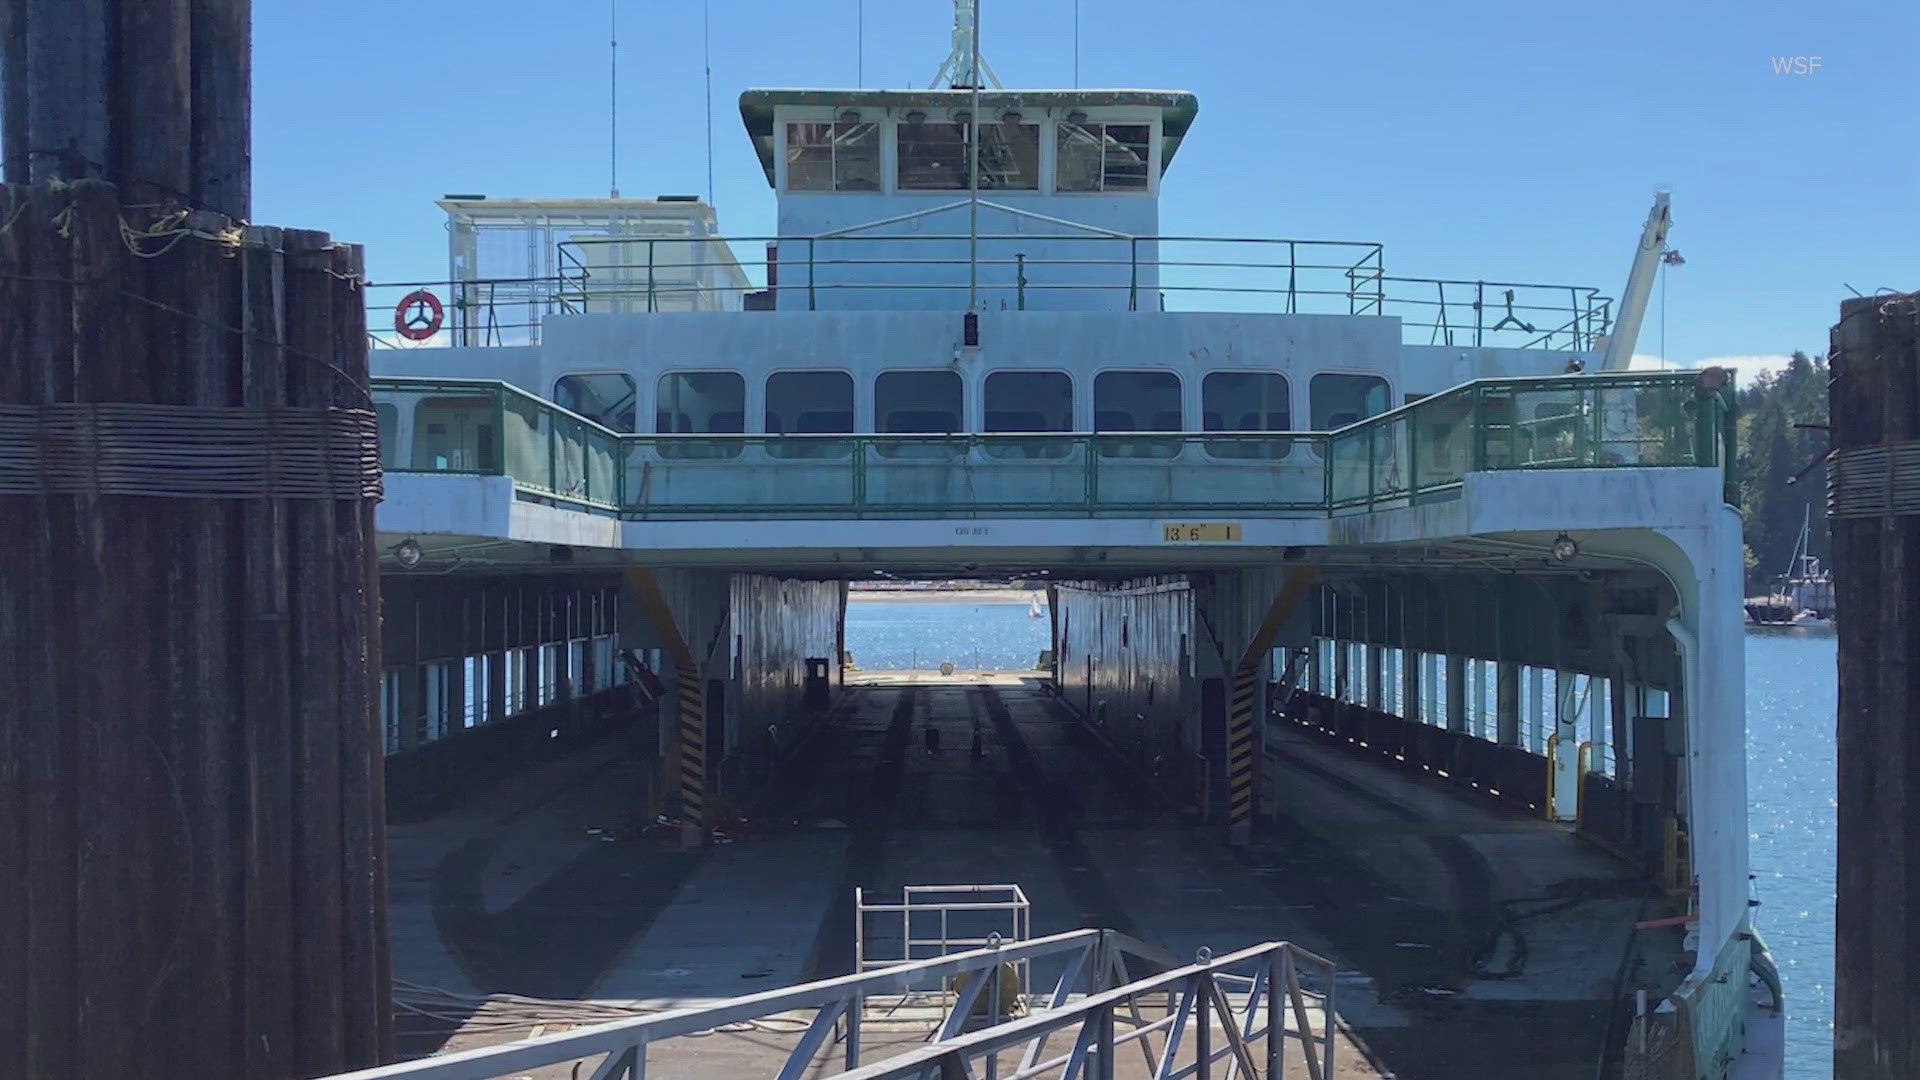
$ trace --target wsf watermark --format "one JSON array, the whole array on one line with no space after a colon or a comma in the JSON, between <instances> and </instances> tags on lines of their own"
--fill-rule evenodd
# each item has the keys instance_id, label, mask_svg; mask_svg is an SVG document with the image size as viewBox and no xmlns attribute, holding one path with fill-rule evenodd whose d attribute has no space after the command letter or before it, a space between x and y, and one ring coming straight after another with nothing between
<instances>
[{"instance_id":1,"label":"wsf watermark","mask_svg":"<svg viewBox=\"0 0 1920 1080\"><path fill-rule=\"evenodd\" d=\"M1820 69L1822 56L1773 56L1771 58L1774 72L1781 75L1808 75Z\"/></svg>"}]
</instances>

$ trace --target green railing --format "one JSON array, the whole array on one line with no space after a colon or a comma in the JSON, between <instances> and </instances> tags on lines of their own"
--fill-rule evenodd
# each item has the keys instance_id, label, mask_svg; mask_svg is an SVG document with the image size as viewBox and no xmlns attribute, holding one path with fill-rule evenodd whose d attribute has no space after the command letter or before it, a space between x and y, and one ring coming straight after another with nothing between
<instances>
[{"instance_id":1,"label":"green railing","mask_svg":"<svg viewBox=\"0 0 1920 1080\"><path fill-rule=\"evenodd\" d=\"M979 294L983 308L1004 310L1207 311L1397 317L1405 344L1583 351L1594 349L1611 325L1612 301L1587 285L1389 276L1378 243L1247 237L1135 236L1104 233L1055 223L1065 231L988 232L860 231L808 236L627 236L572 239L557 244L550 276L372 283L366 287L369 336L375 347L413 347L402 326L412 309L396 312L396 305L421 290L444 303L443 321L428 336L432 343L467 347L539 344L545 317L570 314L743 310L751 301L789 310L954 310L965 307L970 290ZM939 211L931 207L882 224L896 228Z\"/></svg>"},{"instance_id":2,"label":"green railing","mask_svg":"<svg viewBox=\"0 0 1920 1080\"><path fill-rule=\"evenodd\" d=\"M375 379L386 470L509 476L525 497L633 518L1014 516L1066 517L1195 514L1295 517L1364 512L1446 495L1470 472L1615 467L1724 467L1731 430L1725 393L1698 389L1691 371L1479 380L1332 432L1179 432L928 434L621 434L500 381Z\"/></svg>"},{"instance_id":3,"label":"green railing","mask_svg":"<svg viewBox=\"0 0 1920 1080\"><path fill-rule=\"evenodd\" d=\"M1455 489L1468 472L1624 467L1725 466L1728 458L1730 396L1699 388L1693 371L1478 380L1330 433L1328 452L1328 509L1369 509Z\"/></svg>"}]
</instances>

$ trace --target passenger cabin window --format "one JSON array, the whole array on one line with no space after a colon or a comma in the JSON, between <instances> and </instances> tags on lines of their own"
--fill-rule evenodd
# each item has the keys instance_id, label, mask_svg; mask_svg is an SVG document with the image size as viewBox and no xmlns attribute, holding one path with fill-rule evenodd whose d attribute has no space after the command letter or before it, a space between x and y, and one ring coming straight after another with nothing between
<instances>
[{"instance_id":1,"label":"passenger cabin window","mask_svg":"<svg viewBox=\"0 0 1920 1080\"><path fill-rule=\"evenodd\" d=\"M377 403L375 410L382 468L396 471L399 467L398 427L399 411L396 405L389 403Z\"/></svg>"},{"instance_id":2,"label":"passenger cabin window","mask_svg":"<svg viewBox=\"0 0 1920 1080\"><path fill-rule=\"evenodd\" d=\"M1096 377L1094 387L1094 431L1102 433L1141 432L1179 432L1183 426L1180 383L1177 375L1167 371L1106 371ZM1103 438L1098 440L1100 455L1108 457L1171 458L1179 452L1181 440L1145 438Z\"/></svg>"},{"instance_id":3,"label":"passenger cabin window","mask_svg":"<svg viewBox=\"0 0 1920 1080\"><path fill-rule=\"evenodd\" d=\"M1078 123L1062 122L1057 128L1056 189L1065 192L1120 191L1147 191L1151 156L1151 124Z\"/></svg>"},{"instance_id":4,"label":"passenger cabin window","mask_svg":"<svg viewBox=\"0 0 1920 1080\"><path fill-rule=\"evenodd\" d=\"M954 433L962 430L963 404L962 382L958 373L950 370L886 371L875 378L874 389L876 429L883 434ZM883 442L878 449L882 455L892 457L949 457L958 451L958 445L942 442Z\"/></svg>"},{"instance_id":5,"label":"passenger cabin window","mask_svg":"<svg viewBox=\"0 0 1920 1080\"><path fill-rule=\"evenodd\" d=\"M660 433L693 434L744 432L745 389L743 376L733 372L678 372L663 375L658 382L655 430ZM661 456L681 459L738 457L741 445L737 440L665 442L658 445Z\"/></svg>"},{"instance_id":6,"label":"passenger cabin window","mask_svg":"<svg viewBox=\"0 0 1920 1080\"><path fill-rule=\"evenodd\" d=\"M634 378L621 374L584 374L563 376L556 382L554 399L556 404L615 431L636 432L637 408L637 390Z\"/></svg>"},{"instance_id":7,"label":"passenger cabin window","mask_svg":"<svg viewBox=\"0 0 1920 1080\"><path fill-rule=\"evenodd\" d=\"M877 123L840 121L836 122L791 122L787 124L786 168L788 191L880 191L880 131Z\"/></svg>"},{"instance_id":8,"label":"passenger cabin window","mask_svg":"<svg viewBox=\"0 0 1920 1080\"><path fill-rule=\"evenodd\" d=\"M1029 371L1001 371L988 374L984 384L984 430L989 433L1028 432L1066 432L1073 429L1072 377L1063 372ZM996 440L985 445L988 454L999 457L1020 458L1051 458L1068 456L1072 447L1064 440Z\"/></svg>"},{"instance_id":9,"label":"passenger cabin window","mask_svg":"<svg viewBox=\"0 0 1920 1080\"><path fill-rule=\"evenodd\" d=\"M765 430L770 434L840 434L854 432L854 383L850 374L831 371L807 371L803 372L780 372L769 375L766 382ZM810 439L795 441L769 441L769 456L784 458L814 458L843 456L850 451L850 443Z\"/></svg>"},{"instance_id":10,"label":"passenger cabin window","mask_svg":"<svg viewBox=\"0 0 1920 1080\"><path fill-rule=\"evenodd\" d=\"M497 468L494 452L495 418L494 399L489 396L434 397L422 399L415 409L412 468L419 471L490 472Z\"/></svg>"},{"instance_id":11,"label":"passenger cabin window","mask_svg":"<svg viewBox=\"0 0 1920 1080\"><path fill-rule=\"evenodd\" d=\"M1207 373L1202 384L1202 428L1209 431L1256 432L1283 432L1291 430L1289 385L1283 375L1269 372L1223 372ZM1290 448L1290 439L1235 439L1231 440L1211 440L1206 444L1208 453L1217 458L1252 459L1280 459L1286 456Z\"/></svg>"},{"instance_id":12,"label":"passenger cabin window","mask_svg":"<svg viewBox=\"0 0 1920 1080\"><path fill-rule=\"evenodd\" d=\"M1338 373L1323 373L1312 376L1309 388L1312 429L1316 431L1335 430L1386 411L1388 407L1388 382L1380 376Z\"/></svg>"}]
</instances>

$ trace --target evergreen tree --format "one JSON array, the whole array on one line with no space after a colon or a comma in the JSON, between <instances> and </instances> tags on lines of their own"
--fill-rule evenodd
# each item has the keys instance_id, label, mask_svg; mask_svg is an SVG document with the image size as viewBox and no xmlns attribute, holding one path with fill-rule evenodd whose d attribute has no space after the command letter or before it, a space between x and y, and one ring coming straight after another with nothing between
<instances>
[{"instance_id":1,"label":"evergreen tree","mask_svg":"<svg viewBox=\"0 0 1920 1080\"><path fill-rule=\"evenodd\" d=\"M1804 522L1810 522L1807 553L1825 561L1829 553L1825 520L1825 480L1823 459L1827 449L1826 362L1796 351L1781 371L1764 373L1740 391L1735 480L1740 495L1744 537L1749 554L1749 589L1760 589L1795 567L1789 567Z\"/></svg>"}]
</instances>

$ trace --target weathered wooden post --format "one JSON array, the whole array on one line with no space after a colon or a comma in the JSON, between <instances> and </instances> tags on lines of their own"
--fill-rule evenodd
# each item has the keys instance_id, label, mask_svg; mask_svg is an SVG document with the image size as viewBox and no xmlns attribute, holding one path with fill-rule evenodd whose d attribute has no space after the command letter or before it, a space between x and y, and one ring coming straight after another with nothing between
<instances>
[{"instance_id":1,"label":"weathered wooden post","mask_svg":"<svg viewBox=\"0 0 1920 1080\"><path fill-rule=\"evenodd\" d=\"M359 251L318 234L241 225L248 212L248 6L245 0L2 0L6 188L0 192L0 1077L300 1077L379 1063L391 1046L380 740L373 719L379 647L373 521L380 480L369 391Z\"/></svg>"},{"instance_id":2,"label":"weathered wooden post","mask_svg":"<svg viewBox=\"0 0 1920 1080\"><path fill-rule=\"evenodd\" d=\"M1832 332L1833 361L1829 397L1832 449L1828 462L1828 513L1837 593L1838 659L1838 795L1834 1063L1836 1080L1890 1080L1920 1076L1920 780L1920 417L1920 293L1846 300Z\"/></svg>"}]
</instances>

